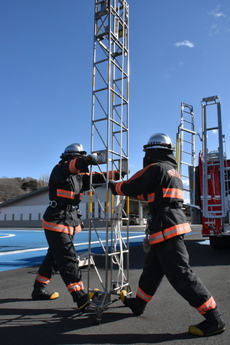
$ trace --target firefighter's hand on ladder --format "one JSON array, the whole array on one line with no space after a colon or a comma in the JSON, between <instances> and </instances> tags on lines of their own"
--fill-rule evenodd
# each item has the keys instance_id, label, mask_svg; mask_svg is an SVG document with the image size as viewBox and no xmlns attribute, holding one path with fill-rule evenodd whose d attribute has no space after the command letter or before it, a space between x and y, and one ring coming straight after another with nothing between
<instances>
[{"instance_id":1,"label":"firefighter's hand on ladder","mask_svg":"<svg viewBox=\"0 0 230 345\"><path fill-rule=\"evenodd\" d=\"M91 155L87 155L87 156L83 158L83 161L84 165L88 166L89 165L98 165L98 161L96 157L97 156Z\"/></svg>"}]
</instances>

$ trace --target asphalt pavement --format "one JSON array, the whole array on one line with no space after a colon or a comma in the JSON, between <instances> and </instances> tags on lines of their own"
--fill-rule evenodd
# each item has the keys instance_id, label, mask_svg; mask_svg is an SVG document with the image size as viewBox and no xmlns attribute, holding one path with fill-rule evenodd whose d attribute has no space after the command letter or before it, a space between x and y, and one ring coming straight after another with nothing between
<instances>
[{"instance_id":1,"label":"asphalt pavement","mask_svg":"<svg viewBox=\"0 0 230 345\"><path fill-rule=\"evenodd\" d=\"M204 320L171 286L165 277L152 301L148 304L145 313L138 317L134 316L128 308L124 307L119 299L113 303L103 312L100 325L95 323L95 313L91 311L80 315L76 313L76 309L63 283L58 273L54 276L49 285L49 291L58 291L60 295L58 299L51 301L32 301L30 297L33 283L38 267L35 266L0 272L0 289L1 293L0 300L0 345L19 345L98 344L143 344L190 345L196 344L219 345L230 345L230 274L229 270L230 260L230 252L229 248L221 249L213 249L200 235L199 226L193 233L185 238L190 256L190 264L209 289L217 302L226 323L226 331L220 335L206 338L195 337L188 333L188 326ZM139 246L130 248L130 277L129 281L134 295L136 290L145 254L140 244ZM90 277L92 286L98 288L98 280L94 269ZM88 267L82 268L83 282L87 281Z\"/></svg>"}]
</instances>

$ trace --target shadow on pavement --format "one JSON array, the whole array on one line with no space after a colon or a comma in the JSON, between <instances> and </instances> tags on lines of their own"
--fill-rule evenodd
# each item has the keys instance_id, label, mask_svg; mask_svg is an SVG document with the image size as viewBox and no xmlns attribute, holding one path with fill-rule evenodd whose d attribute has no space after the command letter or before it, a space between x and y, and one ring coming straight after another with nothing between
<instances>
[{"instance_id":1,"label":"shadow on pavement","mask_svg":"<svg viewBox=\"0 0 230 345\"><path fill-rule=\"evenodd\" d=\"M94 314L90 313L78 315L73 315L69 309L14 309L16 308L8 309L1 308L1 325L1 344L8 345L15 345L19 344L28 345L75 344L134 344L139 343L159 344L168 341L193 338L187 333L169 334L171 333L143 334L139 334L131 331L128 333L121 333L115 331L113 334L100 334L100 325L94 326ZM132 314L121 312L122 306L114 308L112 312L107 311L103 316L103 324L107 324L122 320L126 321L130 318L133 318ZM7 300L0 300L0 303L21 302L20 299L9 299ZM90 334L81 334L81 330L89 328L91 330ZM69 334L77 330L79 334ZM6 328L3 326L4 320L5 315ZM26 300L21 300L22 303Z\"/></svg>"},{"instance_id":2,"label":"shadow on pavement","mask_svg":"<svg viewBox=\"0 0 230 345\"><path fill-rule=\"evenodd\" d=\"M213 249L212 246L201 244L206 242L203 240L196 240L190 239L192 240L184 240L190 257L190 265L194 267L205 266L211 266L230 265L230 248L219 248ZM130 269L142 269L144 261L146 254L143 250L142 244L141 246L133 247L130 248L130 266L129 264Z\"/></svg>"}]
</instances>

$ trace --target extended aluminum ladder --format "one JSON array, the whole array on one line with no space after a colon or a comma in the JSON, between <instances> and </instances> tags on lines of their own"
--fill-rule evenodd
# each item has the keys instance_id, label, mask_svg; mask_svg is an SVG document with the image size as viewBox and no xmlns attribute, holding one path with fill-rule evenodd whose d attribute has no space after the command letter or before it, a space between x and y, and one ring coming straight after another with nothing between
<instances>
[{"instance_id":1,"label":"extended aluminum ladder","mask_svg":"<svg viewBox=\"0 0 230 345\"><path fill-rule=\"evenodd\" d=\"M128 174L129 134L129 46L128 33L129 7L126 0L107 0L103 1L95 0L94 34L93 74L92 103L91 152L97 156L100 162L99 171L107 172L104 185L96 186L91 182L91 189L89 199L89 242L88 292L98 289L97 297L92 300L91 307L96 313L96 323L100 323L103 311L112 303L120 298L120 291L124 289L131 294L131 289L129 285L129 225L124 229L122 225L122 218L127 217L124 208L127 203L125 197L112 195L109 188L110 171L117 170L121 179L124 171ZM92 286L92 276L95 272L98 279L98 286ZM100 244L100 250L95 252L93 244L96 235L96 241ZM101 234L106 235L104 240Z\"/></svg>"},{"instance_id":2,"label":"extended aluminum ladder","mask_svg":"<svg viewBox=\"0 0 230 345\"><path fill-rule=\"evenodd\" d=\"M218 96L213 96L211 97L203 98L201 103L202 107L202 145L203 159L202 170L203 202L203 216L206 218L213 219L224 218L226 215L226 178L227 170L225 173L224 162L225 158L224 149L224 143L222 131L221 106ZM213 197L209 195L208 185L209 177L208 169L213 166L219 166L219 184L220 195L214 197L219 201L213 204ZM217 147L217 150L213 150L213 146Z\"/></svg>"},{"instance_id":3,"label":"extended aluminum ladder","mask_svg":"<svg viewBox=\"0 0 230 345\"><path fill-rule=\"evenodd\" d=\"M181 113L180 124L178 128L177 138L176 153L176 157L178 168L178 172L180 173L183 183L183 187L185 192L189 193L190 203L195 206L195 137L197 133L194 126L194 117L193 106L189 105L185 103L181 103Z\"/></svg>"}]
</instances>

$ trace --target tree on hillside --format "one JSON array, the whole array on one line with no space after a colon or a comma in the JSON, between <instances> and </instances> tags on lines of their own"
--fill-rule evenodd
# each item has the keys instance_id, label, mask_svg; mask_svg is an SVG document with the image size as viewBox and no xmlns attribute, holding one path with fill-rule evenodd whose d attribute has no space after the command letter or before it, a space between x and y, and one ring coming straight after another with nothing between
<instances>
[{"instance_id":1,"label":"tree on hillside","mask_svg":"<svg viewBox=\"0 0 230 345\"><path fill-rule=\"evenodd\" d=\"M21 188L26 192L28 193L29 192L34 191L38 189L38 181L34 179L29 179L31 180L27 180L21 184Z\"/></svg>"},{"instance_id":2,"label":"tree on hillside","mask_svg":"<svg viewBox=\"0 0 230 345\"><path fill-rule=\"evenodd\" d=\"M46 187L48 184L50 175L48 174L43 174L45 175L41 175L38 181L39 187L40 185L40 188Z\"/></svg>"},{"instance_id":3,"label":"tree on hillside","mask_svg":"<svg viewBox=\"0 0 230 345\"><path fill-rule=\"evenodd\" d=\"M0 181L0 201L3 202L25 194L25 192L21 187L21 179L17 178L11 179L13 178L1 178Z\"/></svg>"},{"instance_id":4,"label":"tree on hillside","mask_svg":"<svg viewBox=\"0 0 230 345\"><path fill-rule=\"evenodd\" d=\"M49 184L45 181L41 179L39 180L34 179L30 177L23 178L23 179L18 177L14 178L10 178L4 177L0 179L0 202L8 201L9 200L31 192L43 188Z\"/></svg>"}]
</instances>

